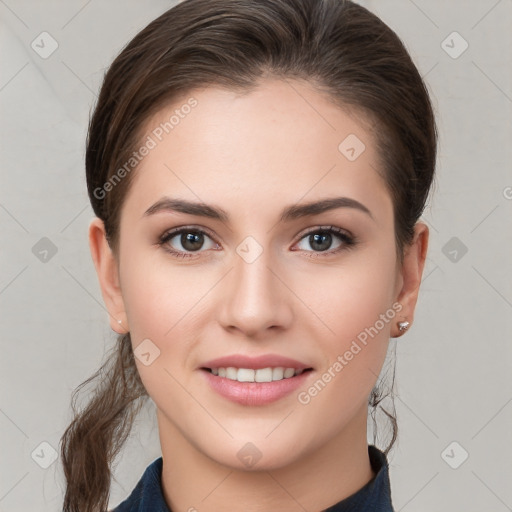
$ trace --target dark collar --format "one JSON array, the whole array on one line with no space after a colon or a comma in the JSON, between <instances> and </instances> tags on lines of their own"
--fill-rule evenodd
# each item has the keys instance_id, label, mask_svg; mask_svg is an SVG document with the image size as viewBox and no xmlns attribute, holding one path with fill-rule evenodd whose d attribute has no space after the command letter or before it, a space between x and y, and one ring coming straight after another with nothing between
<instances>
[{"instance_id":1,"label":"dark collar","mask_svg":"<svg viewBox=\"0 0 512 512\"><path fill-rule=\"evenodd\" d=\"M377 512L394 512L391 497L388 462L385 454L373 445L369 445L368 450L370 461L372 468L375 473L373 479L355 493L325 510L324 512L364 512L368 511Z\"/></svg>"},{"instance_id":2,"label":"dark collar","mask_svg":"<svg viewBox=\"0 0 512 512\"><path fill-rule=\"evenodd\" d=\"M373 445L368 445L368 451L371 465L375 475L372 480L355 493L325 510L324 512L394 512L391 499L388 465L386 455ZM171 512L167 506L162 493L161 479L163 460L161 456L152 462L146 469L130 496L111 512Z\"/></svg>"}]
</instances>

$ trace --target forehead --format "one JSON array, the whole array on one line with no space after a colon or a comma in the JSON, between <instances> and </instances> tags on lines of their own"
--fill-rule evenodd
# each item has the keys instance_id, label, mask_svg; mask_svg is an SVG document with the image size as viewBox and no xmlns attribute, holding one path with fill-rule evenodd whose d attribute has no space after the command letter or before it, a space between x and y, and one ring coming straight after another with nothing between
<instances>
[{"instance_id":1,"label":"forehead","mask_svg":"<svg viewBox=\"0 0 512 512\"><path fill-rule=\"evenodd\" d=\"M364 203L370 203L376 215L387 216L393 207L384 183L378 172L380 165L371 124L366 117L349 114L305 82L286 80L266 80L253 90L242 94L231 90L214 87L194 90L157 112L146 124L141 143L147 142L152 147L138 164L125 204L132 203L142 212L163 195L220 204L229 212L231 204L237 215L261 214L263 208L270 214L280 212L283 205L337 195L349 196Z\"/></svg>"}]
</instances>

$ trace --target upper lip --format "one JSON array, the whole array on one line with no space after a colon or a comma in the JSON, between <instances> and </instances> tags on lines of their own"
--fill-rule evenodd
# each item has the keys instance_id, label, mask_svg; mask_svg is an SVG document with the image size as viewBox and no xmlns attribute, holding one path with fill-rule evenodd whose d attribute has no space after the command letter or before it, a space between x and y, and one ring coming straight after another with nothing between
<instances>
[{"instance_id":1,"label":"upper lip","mask_svg":"<svg viewBox=\"0 0 512 512\"><path fill-rule=\"evenodd\" d=\"M218 358L208 361L201 365L201 368L225 368L229 367L253 369L261 369L269 367L276 367L293 368L299 370L304 370L312 367L293 359L275 354L266 354L255 357L251 357L240 354L235 354Z\"/></svg>"}]
</instances>

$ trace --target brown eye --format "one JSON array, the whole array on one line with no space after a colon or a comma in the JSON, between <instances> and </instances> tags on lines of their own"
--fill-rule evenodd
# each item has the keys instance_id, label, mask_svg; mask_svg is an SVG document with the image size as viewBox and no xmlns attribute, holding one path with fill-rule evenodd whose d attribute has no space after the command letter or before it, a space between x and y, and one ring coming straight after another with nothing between
<instances>
[{"instance_id":1,"label":"brown eye","mask_svg":"<svg viewBox=\"0 0 512 512\"><path fill-rule=\"evenodd\" d=\"M200 249L204 243L204 235L200 233L193 232L186 232L188 233L182 232L179 240L181 245L185 250L190 251L196 251Z\"/></svg>"},{"instance_id":2,"label":"brown eye","mask_svg":"<svg viewBox=\"0 0 512 512\"><path fill-rule=\"evenodd\" d=\"M325 256L334 254L344 249L352 247L356 244L356 239L345 231L339 228L333 226L325 228L317 228L308 232L304 235L299 243L306 245L298 248L309 252L313 252L315 256L322 255L319 253L326 252ZM311 250L306 247L308 244ZM336 244L334 248L332 244Z\"/></svg>"},{"instance_id":3,"label":"brown eye","mask_svg":"<svg viewBox=\"0 0 512 512\"><path fill-rule=\"evenodd\" d=\"M187 253L199 253L206 245L206 249L210 248L214 248L218 245L213 242L208 234L202 230L189 228L180 228L166 233L161 238L159 244L172 254L181 257L188 257L193 255ZM210 247L207 246L208 245L207 241L210 241Z\"/></svg>"}]
</instances>

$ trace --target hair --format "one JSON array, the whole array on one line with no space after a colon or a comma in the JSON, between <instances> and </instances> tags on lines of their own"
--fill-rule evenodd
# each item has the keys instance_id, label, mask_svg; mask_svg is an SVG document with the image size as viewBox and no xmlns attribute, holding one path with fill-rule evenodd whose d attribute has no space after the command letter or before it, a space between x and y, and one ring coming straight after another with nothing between
<instances>
[{"instance_id":1,"label":"hair","mask_svg":"<svg viewBox=\"0 0 512 512\"><path fill-rule=\"evenodd\" d=\"M392 198L398 261L403 262L404 248L413 241L415 223L423 212L434 177L437 143L437 130L428 91L415 65L397 34L366 8L346 0L185 0L164 13L139 32L121 51L105 74L97 103L90 119L85 158L88 193L94 213L104 222L106 237L113 252L117 257L121 206L133 179L134 172L119 173L139 145L146 125L154 114L194 90L210 86L224 87L234 91L249 92L267 78L304 80L343 109L348 109L372 120L381 165L378 170ZM111 465L130 432L146 392L138 374L129 333L120 336L108 359L96 373L75 390L72 402L74 418L62 437L61 455L67 485L64 501L64 512L89 512L106 510L110 493ZM379 405L387 395L377 384L372 391L368 402L375 423L375 409L379 406L391 421L392 439L384 451L387 455L397 437L397 417ZM84 385L99 379L92 397L81 412L75 410L76 395Z\"/></svg>"}]
</instances>

